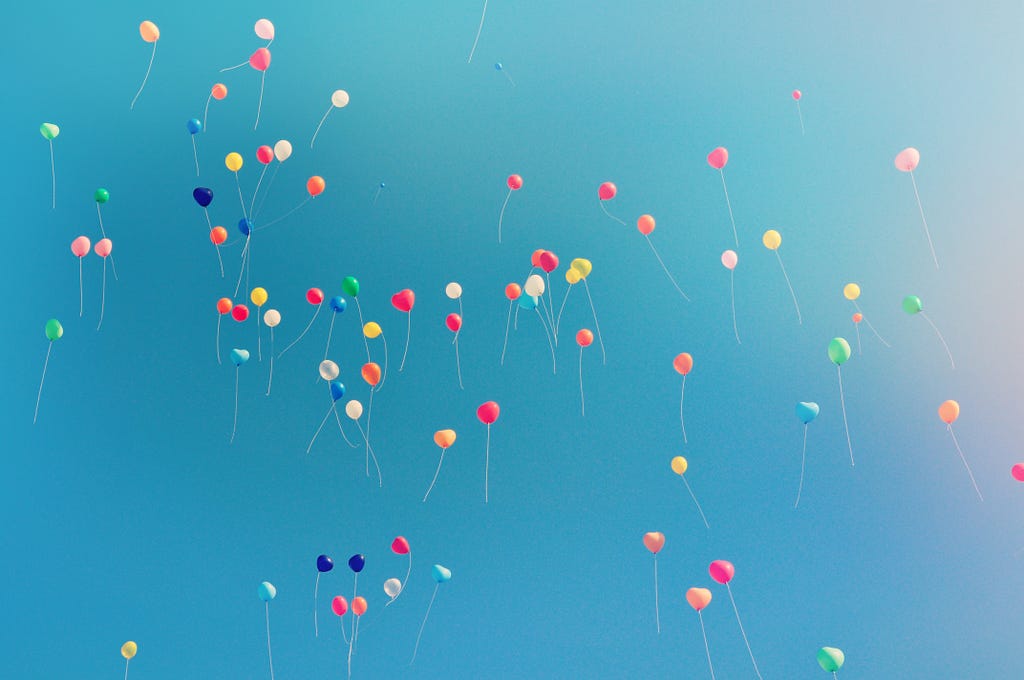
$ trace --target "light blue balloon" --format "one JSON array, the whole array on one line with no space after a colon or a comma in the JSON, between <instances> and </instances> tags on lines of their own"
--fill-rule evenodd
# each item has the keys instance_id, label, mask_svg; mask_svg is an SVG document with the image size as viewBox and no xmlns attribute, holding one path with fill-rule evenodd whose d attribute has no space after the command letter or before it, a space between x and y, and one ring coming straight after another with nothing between
<instances>
[{"instance_id":1,"label":"light blue balloon","mask_svg":"<svg viewBox=\"0 0 1024 680\"><path fill-rule=\"evenodd\" d=\"M196 134L202 130L202 123L197 119L193 118L188 121L186 125L188 130L192 135Z\"/></svg>"},{"instance_id":2,"label":"light blue balloon","mask_svg":"<svg viewBox=\"0 0 1024 680\"><path fill-rule=\"evenodd\" d=\"M452 575L450 570L436 563L432 568L432 576L437 583L444 583L450 581Z\"/></svg>"},{"instance_id":3,"label":"light blue balloon","mask_svg":"<svg viewBox=\"0 0 1024 680\"><path fill-rule=\"evenodd\" d=\"M249 360L250 354L248 350L235 348L231 350L230 357L233 364L237 367L245 363Z\"/></svg>"},{"instance_id":4,"label":"light blue balloon","mask_svg":"<svg viewBox=\"0 0 1024 680\"><path fill-rule=\"evenodd\" d=\"M537 297L531 296L523 293L518 299L518 304L523 310L532 311L537 307L539 303Z\"/></svg>"},{"instance_id":5,"label":"light blue balloon","mask_svg":"<svg viewBox=\"0 0 1024 680\"><path fill-rule=\"evenodd\" d=\"M808 424L814 420L819 414L819 405L814 402L799 402L796 406L796 415L804 424Z\"/></svg>"},{"instance_id":6,"label":"light blue balloon","mask_svg":"<svg viewBox=\"0 0 1024 680\"><path fill-rule=\"evenodd\" d=\"M269 582L263 581L258 588L258 595L261 600L268 602L276 597L277 592L275 586Z\"/></svg>"},{"instance_id":7,"label":"light blue balloon","mask_svg":"<svg viewBox=\"0 0 1024 680\"><path fill-rule=\"evenodd\" d=\"M501 71L503 67L503 65L499 62L497 63L495 63L494 67L497 71Z\"/></svg>"}]
</instances>

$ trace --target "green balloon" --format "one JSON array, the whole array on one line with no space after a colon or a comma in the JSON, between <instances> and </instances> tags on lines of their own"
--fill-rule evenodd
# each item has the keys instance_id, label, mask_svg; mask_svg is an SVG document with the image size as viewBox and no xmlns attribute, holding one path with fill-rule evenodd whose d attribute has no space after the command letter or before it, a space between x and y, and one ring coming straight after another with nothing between
<instances>
[{"instance_id":1,"label":"green balloon","mask_svg":"<svg viewBox=\"0 0 1024 680\"><path fill-rule=\"evenodd\" d=\"M110 197L109 191L104 188L98 188L94 194L94 198L96 202L102 204L108 202Z\"/></svg>"},{"instance_id":2,"label":"green balloon","mask_svg":"<svg viewBox=\"0 0 1024 680\"><path fill-rule=\"evenodd\" d=\"M62 337L63 333L63 327L57 319L51 319L46 322L45 329L46 337L52 342Z\"/></svg>"},{"instance_id":3,"label":"green balloon","mask_svg":"<svg viewBox=\"0 0 1024 680\"><path fill-rule=\"evenodd\" d=\"M342 281L341 286L343 291L348 295L353 297L357 297L360 289L360 285L357 279L352 276L347 276Z\"/></svg>"},{"instance_id":4,"label":"green balloon","mask_svg":"<svg viewBox=\"0 0 1024 680\"><path fill-rule=\"evenodd\" d=\"M50 123L43 123L39 129L42 136L48 140L52 140L58 136L60 131L59 127L57 125Z\"/></svg>"},{"instance_id":5,"label":"green balloon","mask_svg":"<svg viewBox=\"0 0 1024 680\"><path fill-rule=\"evenodd\" d=\"M911 295L904 298L902 302L902 308L907 314L912 315L922 311L923 307L922 303L919 297Z\"/></svg>"},{"instance_id":6,"label":"green balloon","mask_svg":"<svg viewBox=\"0 0 1024 680\"><path fill-rule=\"evenodd\" d=\"M831 647L822 647L817 654L817 660L822 669L828 672L836 672L841 668L845 661L845 655L840 649Z\"/></svg>"},{"instance_id":7,"label":"green balloon","mask_svg":"<svg viewBox=\"0 0 1024 680\"><path fill-rule=\"evenodd\" d=\"M831 361L838 366L846 362L851 357L851 349L849 344L844 338L836 337L831 340L828 346L828 355Z\"/></svg>"}]
</instances>

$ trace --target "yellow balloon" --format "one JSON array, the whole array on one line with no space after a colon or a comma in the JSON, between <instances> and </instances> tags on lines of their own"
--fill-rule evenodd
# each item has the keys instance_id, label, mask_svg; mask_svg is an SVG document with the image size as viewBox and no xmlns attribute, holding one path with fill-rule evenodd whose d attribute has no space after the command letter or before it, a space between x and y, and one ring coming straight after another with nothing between
<instances>
[{"instance_id":1,"label":"yellow balloon","mask_svg":"<svg viewBox=\"0 0 1024 680\"><path fill-rule=\"evenodd\" d=\"M260 307L268 301L268 293L263 287L256 287L251 291L250 298L253 303L258 307Z\"/></svg>"},{"instance_id":2,"label":"yellow balloon","mask_svg":"<svg viewBox=\"0 0 1024 680\"><path fill-rule=\"evenodd\" d=\"M688 467L688 462L683 456L677 456L671 459L671 469L677 474L681 476L685 473Z\"/></svg>"},{"instance_id":3,"label":"yellow balloon","mask_svg":"<svg viewBox=\"0 0 1024 680\"><path fill-rule=\"evenodd\" d=\"M121 650L121 654L125 659L129 660L135 656L137 652L137 644L133 641L127 641L122 645Z\"/></svg>"},{"instance_id":4,"label":"yellow balloon","mask_svg":"<svg viewBox=\"0 0 1024 680\"><path fill-rule=\"evenodd\" d=\"M238 172L243 165L243 158L238 152L230 152L225 159L225 164L228 169L233 172Z\"/></svg>"},{"instance_id":5,"label":"yellow balloon","mask_svg":"<svg viewBox=\"0 0 1024 680\"><path fill-rule=\"evenodd\" d=\"M382 328L377 322L369 322L364 325L363 330L365 337L372 339L376 338L382 334Z\"/></svg>"},{"instance_id":6,"label":"yellow balloon","mask_svg":"<svg viewBox=\"0 0 1024 680\"><path fill-rule=\"evenodd\" d=\"M861 291L859 285L855 283L848 283L843 289L843 293L845 297L849 300L856 300L860 295Z\"/></svg>"},{"instance_id":7,"label":"yellow balloon","mask_svg":"<svg viewBox=\"0 0 1024 680\"><path fill-rule=\"evenodd\" d=\"M779 232L775 230L767 230L763 235L762 240L765 247L770 250L776 250L781 244L781 236Z\"/></svg>"},{"instance_id":8,"label":"yellow balloon","mask_svg":"<svg viewBox=\"0 0 1024 680\"><path fill-rule=\"evenodd\" d=\"M565 271L565 278L567 282L571 285L578 283L582 278L579 272L576 269L570 268Z\"/></svg>"},{"instance_id":9,"label":"yellow balloon","mask_svg":"<svg viewBox=\"0 0 1024 680\"><path fill-rule=\"evenodd\" d=\"M586 279L592 271L592 264L589 260L582 258L577 258L572 260L570 266L579 273L581 279Z\"/></svg>"}]
</instances>

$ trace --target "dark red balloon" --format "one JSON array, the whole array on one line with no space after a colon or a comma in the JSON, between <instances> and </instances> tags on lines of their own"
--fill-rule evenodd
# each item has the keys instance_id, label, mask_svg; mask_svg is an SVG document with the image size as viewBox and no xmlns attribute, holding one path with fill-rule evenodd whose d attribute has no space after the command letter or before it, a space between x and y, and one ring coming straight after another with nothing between
<instances>
[{"instance_id":1,"label":"dark red balloon","mask_svg":"<svg viewBox=\"0 0 1024 680\"><path fill-rule=\"evenodd\" d=\"M551 251L544 251L539 258L540 267L547 273L550 273L558 268L559 261L558 257Z\"/></svg>"}]
</instances>

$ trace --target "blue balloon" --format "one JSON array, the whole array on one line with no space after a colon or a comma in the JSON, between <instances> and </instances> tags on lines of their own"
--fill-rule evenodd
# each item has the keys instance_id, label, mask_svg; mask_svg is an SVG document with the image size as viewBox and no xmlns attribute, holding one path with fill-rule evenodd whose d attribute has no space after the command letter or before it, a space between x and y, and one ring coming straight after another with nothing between
<instances>
[{"instance_id":1,"label":"blue balloon","mask_svg":"<svg viewBox=\"0 0 1024 680\"><path fill-rule=\"evenodd\" d=\"M241 233L246 236L250 235L253 228L253 223L248 218L244 218L238 222L238 228Z\"/></svg>"},{"instance_id":2,"label":"blue balloon","mask_svg":"<svg viewBox=\"0 0 1024 680\"><path fill-rule=\"evenodd\" d=\"M329 383L330 387L331 397L335 402L343 398L346 392L345 387L340 381L332 381Z\"/></svg>"},{"instance_id":3,"label":"blue balloon","mask_svg":"<svg viewBox=\"0 0 1024 680\"><path fill-rule=\"evenodd\" d=\"M384 182L380 182L379 187L380 189L384 189L386 186Z\"/></svg>"},{"instance_id":4,"label":"blue balloon","mask_svg":"<svg viewBox=\"0 0 1024 680\"><path fill-rule=\"evenodd\" d=\"M358 573L362 571L365 565L365 556L361 554L356 554L351 557L348 562L349 567L353 572Z\"/></svg>"},{"instance_id":5,"label":"blue balloon","mask_svg":"<svg viewBox=\"0 0 1024 680\"><path fill-rule=\"evenodd\" d=\"M796 415L804 424L808 424L816 418L820 411L818 404L813 402L799 402L796 406Z\"/></svg>"},{"instance_id":6,"label":"blue balloon","mask_svg":"<svg viewBox=\"0 0 1024 680\"><path fill-rule=\"evenodd\" d=\"M268 602L276 597L277 592L274 585L265 581L258 586L258 594L260 599L266 602Z\"/></svg>"},{"instance_id":7,"label":"blue balloon","mask_svg":"<svg viewBox=\"0 0 1024 680\"><path fill-rule=\"evenodd\" d=\"M236 367L237 367L245 363L249 360L250 354L246 349L231 349L230 356L231 360Z\"/></svg>"},{"instance_id":8,"label":"blue balloon","mask_svg":"<svg viewBox=\"0 0 1024 680\"><path fill-rule=\"evenodd\" d=\"M518 299L518 304L523 310L532 311L538 306L538 298L526 294L522 294Z\"/></svg>"},{"instance_id":9,"label":"blue balloon","mask_svg":"<svg viewBox=\"0 0 1024 680\"><path fill-rule=\"evenodd\" d=\"M330 306L332 310L336 313L344 312L347 308L347 303L346 299L340 296L334 296L330 301Z\"/></svg>"},{"instance_id":10,"label":"blue balloon","mask_svg":"<svg viewBox=\"0 0 1024 680\"><path fill-rule=\"evenodd\" d=\"M318 572L322 573L331 571L334 566L333 560L327 555L322 554L317 557L316 564Z\"/></svg>"},{"instance_id":11,"label":"blue balloon","mask_svg":"<svg viewBox=\"0 0 1024 680\"><path fill-rule=\"evenodd\" d=\"M432 568L432 576L438 584L450 581L452 575L450 570L436 563Z\"/></svg>"},{"instance_id":12,"label":"blue balloon","mask_svg":"<svg viewBox=\"0 0 1024 680\"><path fill-rule=\"evenodd\" d=\"M499 62L497 63L495 63L494 67L497 71L501 71L503 67L501 63Z\"/></svg>"},{"instance_id":13,"label":"blue balloon","mask_svg":"<svg viewBox=\"0 0 1024 680\"><path fill-rule=\"evenodd\" d=\"M187 122L186 126L189 132L194 135L202 130L202 123L197 119L193 118Z\"/></svg>"},{"instance_id":14,"label":"blue balloon","mask_svg":"<svg viewBox=\"0 0 1024 680\"><path fill-rule=\"evenodd\" d=\"M206 208L211 204L214 196L212 191L210 188L202 187L198 187L193 190L193 198L200 206Z\"/></svg>"}]
</instances>

